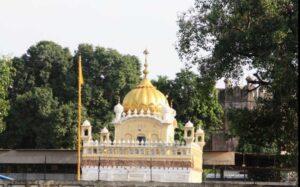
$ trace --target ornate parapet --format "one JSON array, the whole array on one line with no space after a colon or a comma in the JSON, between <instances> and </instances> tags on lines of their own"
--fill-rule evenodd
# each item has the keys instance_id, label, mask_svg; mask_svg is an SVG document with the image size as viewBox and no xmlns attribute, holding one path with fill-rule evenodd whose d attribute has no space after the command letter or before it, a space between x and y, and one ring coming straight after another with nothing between
<instances>
[{"instance_id":1,"label":"ornate parapet","mask_svg":"<svg viewBox=\"0 0 300 187\"><path fill-rule=\"evenodd\" d=\"M94 156L102 156L125 155L123 156L130 155L135 155L148 156L152 155L171 156L190 156L192 147L197 147L199 150L199 145L195 143L190 145L186 145L182 143L177 142L173 143L153 142L144 142L132 141L127 142L123 141L115 142L109 142L111 141L105 142L92 141L83 143L83 155Z\"/></svg>"},{"instance_id":2,"label":"ornate parapet","mask_svg":"<svg viewBox=\"0 0 300 187\"><path fill-rule=\"evenodd\" d=\"M148 168L146 167L167 168L191 168L193 167L193 163L189 160L177 160L163 159L165 160L155 158L151 159L141 158L113 158L103 157L105 158L88 157L90 158L85 158L82 163L82 166L91 167L95 166L108 167L127 167L127 166L131 167Z\"/></svg>"},{"instance_id":3,"label":"ornate parapet","mask_svg":"<svg viewBox=\"0 0 300 187\"><path fill-rule=\"evenodd\" d=\"M130 109L127 113L125 112L124 111L119 119L115 118L113 121L114 124L117 124L122 122L126 120L138 117L140 118L141 117L146 117L155 119L162 123L163 123L163 118L158 114L160 113L151 113L149 109L147 112L142 111L138 112L136 111L138 110L134 110L133 113Z\"/></svg>"},{"instance_id":4,"label":"ornate parapet","mask_svg":"<svg viewBox=\"0 0 300 187\"><path fill-rule=\"evenodd\" d=\"M121 113L120 117L116 115L115 119L111 122L115 124L116 124L120 123L129 119L135 118L139 117L138 118L144 117L151 118L158 120L161 123L172 123L175 119L175 114L161 115L160 113L156 113L150 112L150 110L145 111L141 110L139 113L137 109L136 109L133 111L130 110L126 112L122 112L122 115Z\"/></svg>"},{"instance_id":5,"label":"ornate parapet","mask_svg":"<svg viewBox=\"0 0 300 187\"><path fill-rule=\"evenodd\" d=\"M83 145L83 165L88 167L102 165L100 166L111 167L126 166L147 167L182 168L193 168L196 170L202 170L201 163L199 163L198 158L201 159L202 152L198 144L194 143L187 145L178 143L146 142L109 142L99 143L95 141L87 142Z\"/></svg>"}]
</instances>

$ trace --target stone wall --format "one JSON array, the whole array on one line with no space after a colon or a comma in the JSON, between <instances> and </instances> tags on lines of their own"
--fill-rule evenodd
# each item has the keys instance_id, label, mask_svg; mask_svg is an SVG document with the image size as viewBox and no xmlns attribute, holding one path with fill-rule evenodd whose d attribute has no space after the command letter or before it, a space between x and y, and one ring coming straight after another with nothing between
<instances>
[{"instance_id":1,"label":"stone wall","mask_svg":"<svg viewBox=\"0 0 300 187\"><path fill-rule=\"evenodd\" d=\"M157 168L155 167L151 169L144 167L117 167L113 168L109 167L101 167L101 174L97 167L82 167L82 180L93 181L101 180L108 181L139 181L146 182L150 181L169 182L177 182L179 183L192 182L200 183L202 180L202 172L196 171L190 168Z\"/></svg>"},{"instance_id":2,"label":"stone wall","mask_svg":"<svg viewBox=\"0 0 300 187\"><path fill-rule=\"evenodd\" d=\"M79 182L73 181L0 181L0 187L247 187L254 186L258 187L269 186L296 186L296 183L286 183L264 182L243 182L221 181L217 182L215 181L200 183L202 184L196 183L171 183L149 182L128 182L126 181L114 182L96 181L98 182L84 181Z\"/></svg>"}]
</instances>

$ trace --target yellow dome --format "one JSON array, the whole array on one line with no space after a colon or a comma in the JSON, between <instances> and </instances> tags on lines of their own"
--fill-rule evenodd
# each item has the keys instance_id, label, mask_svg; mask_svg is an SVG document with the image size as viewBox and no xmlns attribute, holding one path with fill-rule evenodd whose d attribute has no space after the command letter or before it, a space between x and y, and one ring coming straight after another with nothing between
<instances>
[{"instance_id":1,"label":"yellow dome","mask_svg":"<svg viewBox=\"0 0 300 187\"><path fill-rule=\"evenodd\" d=\"M132 113L136 108L139 113L141 109L143 109L145 113L149 108L152 113L157 112L161 113L162 109L162 107L166 105L169 106L168 103L167 99L163 93L162 93L154 87L150 81L145 77L140 83L138 86L137 86L126 95L124 99L122 104L124 108L125 113L126 112L131 109Z\"/></svg>"}]
</instances>

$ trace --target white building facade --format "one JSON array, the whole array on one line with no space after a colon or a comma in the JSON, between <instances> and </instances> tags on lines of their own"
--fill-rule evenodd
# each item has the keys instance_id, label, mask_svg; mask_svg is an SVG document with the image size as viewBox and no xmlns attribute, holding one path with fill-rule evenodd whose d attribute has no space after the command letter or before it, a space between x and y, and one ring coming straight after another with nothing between
<instances>
[{"instance_id":1,"label":"white building facade","mask_svg":"<svg viewBox=\"0 0 300 187\"><path fill-rule=\"evenodd\" d=\"M172 182L202 182L203 148L205 144L204 139L204 131L200 128L196 130L191 122L187 122L184 128L184 142L179 142L174 140L174 131L177 127L176 112L169 104L166 96L156 89L147 78L147 59L145 61L144 77L140 83L124 97L123 104L119 103L114 107L115 117L112 122L115 128L113 142L110 138L110 133L106 127L100 131L100 140L93 140L92 135L92 126L87 120L82 124L81 128L83 144L82 157L82 180L130 181L149 181ZM144 53L147 58L148 53L145 49Z\"/></svg>"}]
</instances>

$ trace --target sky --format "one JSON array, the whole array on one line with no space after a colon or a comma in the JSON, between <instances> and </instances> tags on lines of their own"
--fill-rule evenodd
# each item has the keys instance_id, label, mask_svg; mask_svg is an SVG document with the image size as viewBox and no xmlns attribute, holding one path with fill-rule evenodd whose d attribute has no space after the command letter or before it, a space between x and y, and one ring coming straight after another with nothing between
<instances>
[{"instance_id":1,"label":"sky","mask_svg":"<svg viewBox=\"0 0 300 187\"><path fill-rule=\"evenodd\" d=\"M143 51L146 47L150 53L148 59L149 78L154 79L159 75L165 75L172 79L180 69L184 67L178 56L175 46L178 28L177 23L178 15L192 7L194 0L91 0L0 0L0 56L19 56L25 53L28 48L33 45L42 40L50 40L70 49L71 53L75 51L79 43L87 43L99 46L116 49L121 53L135 55L143 62ZM217 87L224 87L223 81L218 81Z\"/></svg>"}]
</instances>

